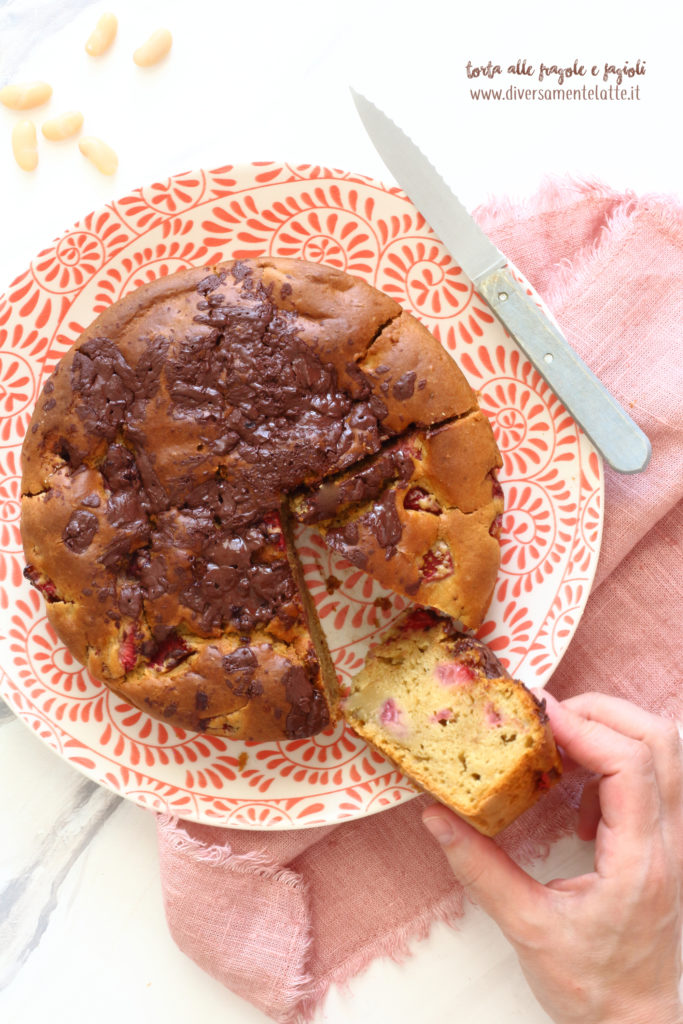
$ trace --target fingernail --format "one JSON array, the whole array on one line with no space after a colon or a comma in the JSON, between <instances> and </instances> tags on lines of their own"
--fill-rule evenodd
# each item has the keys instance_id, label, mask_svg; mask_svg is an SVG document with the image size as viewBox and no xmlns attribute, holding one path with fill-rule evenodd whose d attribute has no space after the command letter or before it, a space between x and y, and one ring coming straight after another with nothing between
<instances>
[{"instance_id":1,"label":"fingernail","mask_svg":"<svg viewBox=\"0 0 683 1024\"><path fill-rule=\"evenodd\" d=\"M547 703L552 702L556 702L556 699L548 691L543 688L539 687L529 687L530 691L538 700L543 701L543 699Z\"/></svg>"},{"instance_id":2,"label":"fingernail","mask_svg":"<svg viewBox=\"0 0 683 1024\"><path fill-rule=\"evenodd\" d=\"M442 845L448 845L452 840L454 836L454 830L450 822L437 813L433 814L425 813L422 819L424 825L434 838Z\"/></svg>"}]
</instances>

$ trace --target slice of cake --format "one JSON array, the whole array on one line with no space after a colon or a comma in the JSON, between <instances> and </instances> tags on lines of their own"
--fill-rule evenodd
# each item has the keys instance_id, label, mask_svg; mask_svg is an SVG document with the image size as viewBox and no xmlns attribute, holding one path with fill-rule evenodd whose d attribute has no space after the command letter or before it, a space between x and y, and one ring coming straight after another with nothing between
<instances>
[{"instance_id":1,"label":"slice of cake","mask_svg":"<svg viewBox=\"0 0 683 1024\"><path fill-rule=\"evenodd\" d=\"M293 516L302 522L319 525L327 545L387 587L417 604L433 607L472 629L480 625L491 601L500 559L499 529L504 496L496 475L502 461L487 417L479 409L430 430L414 430L334 479L329 480L293 499Z\"/></svg>"},{"instance_id":2,"label":"slice of cake","mask_svg":"<svg viewBox=\"0 0 683 1024\"><path fill-rule=\"evenodd\" d=\"M362 670L353 680L350 694L342 703L343 714L352 728L422 787L486 835L496 835L534 802L561 777L561 763L542 704L521 683L511 678L490 650L474 637L458 632L451 621L425 609L415 609L403 615L368 656Z\"/></svg>"}]
</instances>

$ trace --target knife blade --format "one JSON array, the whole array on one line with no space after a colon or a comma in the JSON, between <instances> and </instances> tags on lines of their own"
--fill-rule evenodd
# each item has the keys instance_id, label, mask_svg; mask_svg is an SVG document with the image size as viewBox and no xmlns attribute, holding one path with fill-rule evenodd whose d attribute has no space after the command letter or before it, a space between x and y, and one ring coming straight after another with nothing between
<instances>
[{"instance_id":1,"label":"knife blade","mask_svg":"<svg viewBox=\"0 0 683 1024\"><path fill-rule=\"evenodd\" d=\"M385 114L370 101L352 89L351 93L362 122L379 155L399 185L412 201L448 251L472 281L476 290L510 334L518 346L612 468L621 473L635 473L644 470L652 456L649 439L571 347L557 327L512 275L505 257L479 227L434 167L407 135Z\"/></svg>"}]
</instances>

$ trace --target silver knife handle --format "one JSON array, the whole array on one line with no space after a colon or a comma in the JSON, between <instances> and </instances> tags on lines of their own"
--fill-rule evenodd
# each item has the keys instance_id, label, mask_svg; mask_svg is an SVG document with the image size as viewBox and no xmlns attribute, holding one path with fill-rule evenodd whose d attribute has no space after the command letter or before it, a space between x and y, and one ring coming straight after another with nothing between
<instances>
[{"instance_id":1,"label":"silver knife handle","mask_svg":"<svg viewBox=\"0 0 683 1024\"><path fill-rule=\"evenodd\" d=\"M556 327L530 298L508 270L502 268L475 282L477 290L504 324L522 351L529 359L605 459L608 464L621 473L634 473L644 470L650 458L651 448L649 440L571 347Z\"/></svg>"}]
</instances>

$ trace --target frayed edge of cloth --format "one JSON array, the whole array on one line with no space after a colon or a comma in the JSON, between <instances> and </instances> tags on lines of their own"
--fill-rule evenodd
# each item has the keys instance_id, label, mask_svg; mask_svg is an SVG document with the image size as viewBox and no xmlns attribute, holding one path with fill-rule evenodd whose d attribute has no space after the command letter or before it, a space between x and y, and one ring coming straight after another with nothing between
<instances>
[{"instance_id":1,"label":"frayed edge of cloth","mask_svg":"<svg viewBox=\"0 0 683 1024\"><path fill-rule=\"evenodd\" d=\"M568 177L544 177L536 194L521 202L505 197L493 200L478 207L474 212L475 218L484 231L499 230L501 223L520 224L530 219L565 213L572 207L590 202L611 205L612 209L605 213L605 221L592 243L576 253L572 260L564 260L558 264L556 279L552 290L543 297L549 308L556 312L572 302L572 296L581 291L594 279L594 267L606 256L608 247L624 243L636 226L639 214L649 214L674 244L683 245L683 206L677 196L653 193L640 196L631 191L620 193L597 180Z\"/></svg>"},{"instance_id":2,"label":"frayed edge of cloth","mask_svg":"<svg viewBox=\"0 0 683 1024\"><path fill-rule=\"evenodd\" d=\"M189 836L183 829L181 820L177 816L157 814L158 839L164 842L170 850L201 864L216 868L226 869L239 874L248 874L290 887L299 891L308 905L308 886L301 875L280 864L270 855L263 850L254 850L242 855L234 853L230 845L208 844ZM300 967L294 974L286 988L282 989L282 996L289 1009L281 1014L274 1012L268 1007L249 1000L266 1015L281 1024L291 1021L303 999L308 1001L313 979L305 967L309 962L314 940L309 913L309 921L302 941ZM167 912L169 929L176 944L189 958L194 960L193 956L185 950L174 933L170 919ZM198 965L228 988L225 978L211 971L210 964ZM235 994L246 1000L245 996L237 991Z\"/></svg>"},{"instance_id":3,"label":"frayed edge of cloth","mask_svg":"<svg viewBox=\"0 0 683 1024\"><path fill-rule=\"evenodd\" d=\"M443 923L450 927L457 927L465 912L464 892L456 885L447 895L408 924L396 928L379 942L373 941L372 948L365 947L357 951L327 975L311 985L293 1012L278 1020L278 1024L309 1024L332 987L336 987L347 993L350 982L378 959L385 958L401 964L407 961L415 952L413 945L428 938L434 924Z\"/></svg>"},{"instance_id":4,"label":"frayed edge of cloth","mask_svg":"<svg viewBox=\"0 0 683 1024\"><path fill-rule=\"evenodd\" d=\"M415 945L428 938L434 924L442 923L451 928L458 928L468 907L483 913L473 900L466 899L464 889L455 881L452 889L433 906L429 908L408 924L396 928L379 942L373 942L372 949L365 947L355 953L326 976L313 982L294 1011L281 1019L277 1024L309 1024L333 986L348 993L350 982L365 970L377 959L384 957L400 964L405 962L416 952ZM575 832L580 786L569 786L557 794L558 805L549 816L535 823L533 834L522 838L518 835L511 839L514 846L514 852L508 850L519 864L528 866L547 858L552 845Z\"/></svg>"},{"instance_id":5,"label":"frayed edge of cloth","mask_svg":"<svg viewBox=\"0 0 683 1024\"><path fill-rule=\"evenodd\" d=\"M157 814L157 823L160 836L171 850L189 858L196 862L218 868L226 868L237 873L246 873L305 890L305 883L300 875L275 861L266 851L257 849L243 854L235 854L229 844L221 845L208 845L191 837L183 831L180 819L174 816Z\"/></svg>"},{"instance_id":6,"label":"frayed edge of cloth","mask_svg":"<svg viewBox=\"0 0 683 1024\"><path fill-rule=\"evenodd\" d=\"M623 196L621 203L609 214L594 241L576 254L573 260L565 260L558 264L554 287L544 298L553 311L560 311L574 301L574 295L582 293L596 278L596 267L606 261L610 249L625 245L636 230L641 216L648 216L674 244L683 245L683 207L676 207L671 200L655 195L643 197Z\"/></svg>"},{"instance_id":7,"label":"frayed edge of cloth","mask_svg":"<svg viewBox=\"0 0 683 1024\"><path fill-rule=\"evenodd\" d=\"M620 193L596 179L567 176L560 177L544 176L540 181L537 191L532 196L522 199L510 196L492 197L473 211L473 215L484 232L500 227L500 223L519 224L532 218L543 217L561 212L574 205L583 205L587 199L602 203L607 202L620 203L635 198L634 192Z\"/></svg>"},{"instance_id":8,"label":"frayed edge of cloth","mask_svg":"<svg viewBox=\"0 0 683 1024\"><path fill-rule=\"evenodd\" d=\"M620 192L596 179L567 175L562 177L547 175L542 177L535 193L526 198L512 197L491 197L472 212L483 231L499 229L501 223L519 224L533 218L545 217L551 214L562 214L575 205L585 205L586 201L596 204L612 203L616 206L629 205L661 210L664 215L662 220L674 232L680 231L683 220L683 207L678 195L662 193L647 193L640 195L632 191Z\"/></svg>"}]
</instances>

